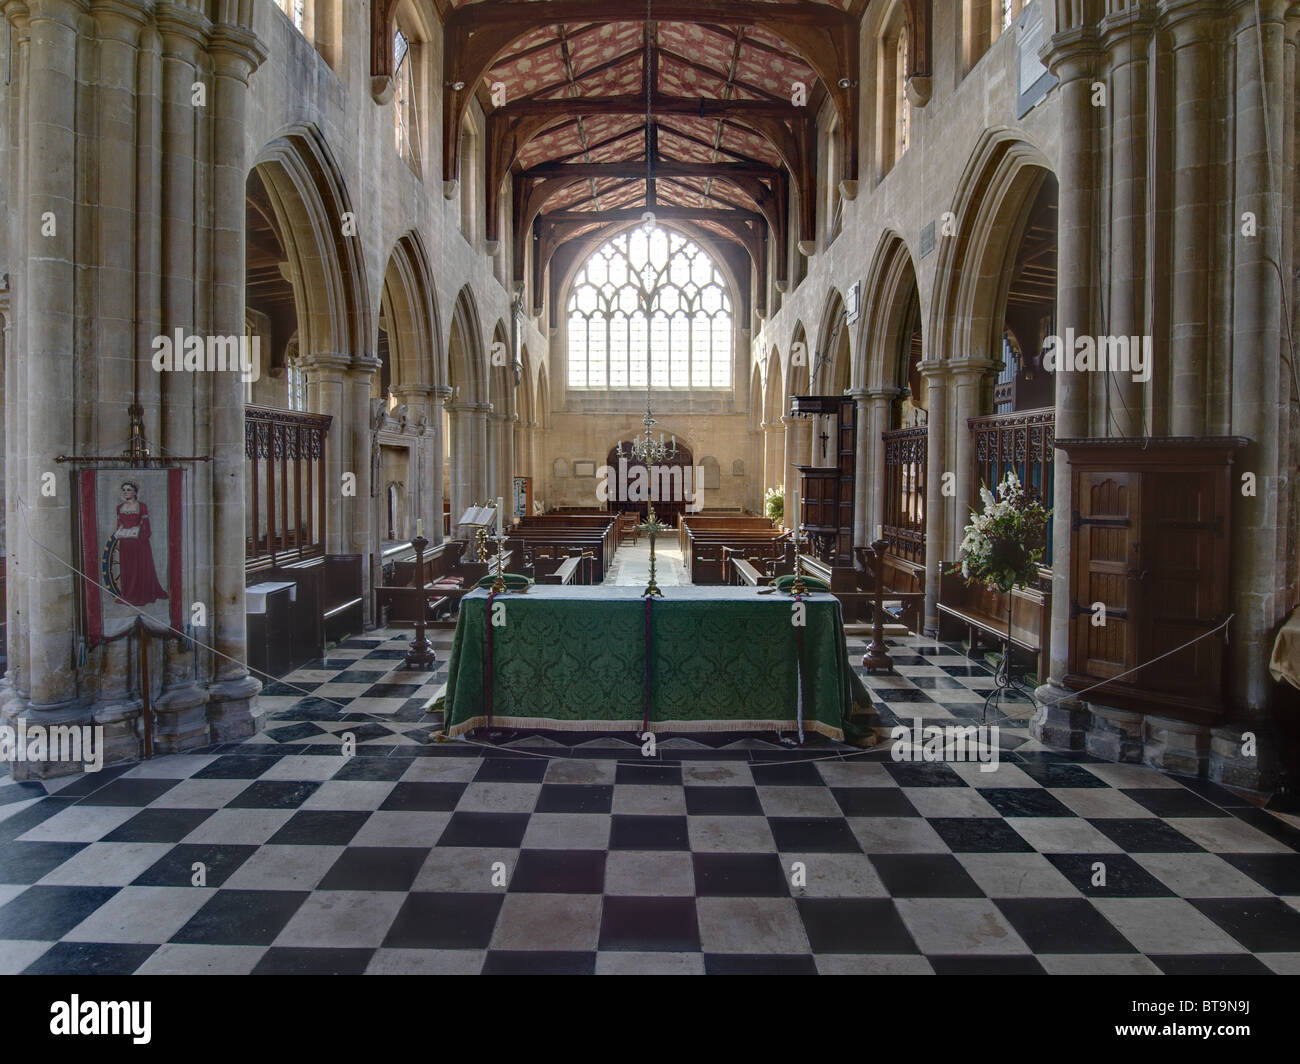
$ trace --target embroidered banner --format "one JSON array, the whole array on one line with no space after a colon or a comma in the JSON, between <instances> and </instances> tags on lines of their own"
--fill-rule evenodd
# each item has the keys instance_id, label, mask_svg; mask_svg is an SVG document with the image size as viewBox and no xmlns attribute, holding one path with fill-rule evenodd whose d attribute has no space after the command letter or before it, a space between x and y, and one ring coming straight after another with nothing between
<instances>
[{"instance_id":1,"label":"embroidered banner","mask_svg":"<svg viewBox=\"0 0 1300 1064\"><path fill-rule=\"evenodd\" d=\"M184 469L120 469L83 469L79 474L80 532L82 571L91 579L84 581L87 642L92 645L120 636L134 627L138 619L153 632L182 631L184 617L186 560L184 555L182 490Z\"/></svg>"}]
</instances>

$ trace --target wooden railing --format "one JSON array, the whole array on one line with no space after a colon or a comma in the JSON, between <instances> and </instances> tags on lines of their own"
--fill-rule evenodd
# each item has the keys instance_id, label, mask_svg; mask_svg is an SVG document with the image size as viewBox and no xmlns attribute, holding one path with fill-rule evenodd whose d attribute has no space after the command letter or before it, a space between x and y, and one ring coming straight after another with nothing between
<instances>
[{"instance_id":1,"label":"wooden railing","mask_svg":"<svg viewBox=\"0 0 1300 1064\"><path fill-rule=\"evenodd\" d=\"M884 448L884 485L885 497L883 534L889 554L919 564L925 561L925 501L927 478L927 428L918 427L882 432Z\"/></svg>"},{"instance_id":2,"label":"wooden railing","mask_svg":"<svg viewBox=\"0 0 1300 1064\"><path fill-rule=\"evenodd\" d=\"M1027 493L1036 496L1047 508L1052 506L1054 483L1055 424L1053 408L1035 410L973 418L968 421L973 443L975 491L982 485L993 489L1008 473L1013 469ZM1044 564L1050 568L1052 533L1049 519ZM971 500L972 505L978 505L978 498Z\"/></svg>"},{"instance_id":3,"label":"wooden railing","mask_svg":"<svg viewBox=\"0 0 1300 1064\"><path fill-rule=\"evenodd\" d=\"M325 442L332 416L248 405L245 409L246 479L246 563L261 559L284 562L287 554L300 559L323 553L326 519Z\"/></svg>"}]
</instances>

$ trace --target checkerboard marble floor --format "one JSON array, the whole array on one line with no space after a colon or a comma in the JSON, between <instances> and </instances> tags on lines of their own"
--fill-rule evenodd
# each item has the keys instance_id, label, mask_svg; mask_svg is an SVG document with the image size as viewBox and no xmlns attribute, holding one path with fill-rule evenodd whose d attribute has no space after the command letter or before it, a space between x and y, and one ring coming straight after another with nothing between
<instances>
[{"instance_id":1,"label":"checkerboard marble floor","mask_svg":"<svg viewBox=\"0 0 1300 1064\"><path fill-rule=\"evenodd\" d=\"M887 747L866 753L823 741L793 750L774 736L661 737L656 760L644 759L629 737L511 735L490 746L430 741L437 723L421 710L443 680L451 632L434 633L441 667L430 674L397 669L409 631L350 641L266 692L266 729L248 741L43 784L0 782L0 973L1019 973L1300 973L1300 831L1216 785L1042 749L1015 719L1002 729L996 772L971 764L894 762ZM909 637L892 642L898 675L867 677L886 719L948 723L978 719L990 671L954 647ZM850 652L859 659L866 640L849 636Z\"/></svg>"}]
</instances>

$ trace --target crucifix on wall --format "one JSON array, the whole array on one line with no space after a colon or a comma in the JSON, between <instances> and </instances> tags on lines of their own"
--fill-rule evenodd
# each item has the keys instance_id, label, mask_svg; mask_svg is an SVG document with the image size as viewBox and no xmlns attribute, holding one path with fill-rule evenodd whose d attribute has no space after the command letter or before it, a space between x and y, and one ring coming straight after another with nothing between
<instances>
[{"instance_id":1,"label":"crucifix on wall","mask_svg":"<svg viewBox=\"0 0 1300 1064\"><path fill-rule=\"evenodd\" d=\"M827 444L830 438L829 430L829 426L826 421L822 421L822 430L818 437L822 442L822 457L824 460L827 456Z\"/></svg>"}]
</instances>

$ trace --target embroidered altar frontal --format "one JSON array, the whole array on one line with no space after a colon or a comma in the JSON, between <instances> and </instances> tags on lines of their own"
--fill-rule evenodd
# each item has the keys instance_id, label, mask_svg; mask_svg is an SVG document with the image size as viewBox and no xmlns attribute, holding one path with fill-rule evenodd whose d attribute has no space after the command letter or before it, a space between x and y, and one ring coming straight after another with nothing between
<instances>
[{"instance_id":1,"label":"embroidered altar frontal","mask_svg":"<svg viewBox=\"0 0 1300 1064\"><path fill-rule=\"evenodd\" d=\"M481 726L586 731L636 731L646 719L655 732L757 731L802 729L853 743L869 737L869 729L851 719L868 711L870 698L848 661L840 604L831 594L810 594L802 600L804 624L796 626L795 600L784 594L760 595L752 588L678 587L648 606L635 587L534 586L525 594L497 595L489 607L489 592L478 591L462 599L443 704L447 734L454 737Z\"/></svg>"}]
</instances>

